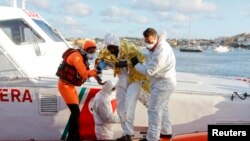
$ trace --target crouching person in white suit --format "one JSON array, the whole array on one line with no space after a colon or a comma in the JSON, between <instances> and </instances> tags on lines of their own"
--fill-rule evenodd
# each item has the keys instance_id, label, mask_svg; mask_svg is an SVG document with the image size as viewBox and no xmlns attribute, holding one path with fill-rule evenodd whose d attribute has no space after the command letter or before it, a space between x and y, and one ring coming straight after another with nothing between
<instances>
[{"instance_id":1,"label":"crouching person in white suit","mask_svg":"<svg viewBox=\"0 0 250 141\"><path fill-rule=\"evenodd\" d=\"M113 83L109 80L107 81L106 81L102 88L102 90L97 93L94 100L93 108L93 112L95 124L95 130L96 136L98 140L109 140L113 139L113 126L112 124L121 122L120 121L119 116L114 114L114 110L112 107L112 101L116 100L115 99L115 95L114 97L113 92L115 89L115 87Z\"/></svg>"}]
</instances>

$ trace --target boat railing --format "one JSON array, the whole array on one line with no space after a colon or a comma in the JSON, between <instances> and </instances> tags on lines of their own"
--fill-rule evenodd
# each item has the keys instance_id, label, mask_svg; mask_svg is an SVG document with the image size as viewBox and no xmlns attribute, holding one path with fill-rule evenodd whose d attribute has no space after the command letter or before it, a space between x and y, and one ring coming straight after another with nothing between
<instances>
[{"instance_id":1,"label":"boat railing","mask_svg":"<svg viewBox=\"0 0 250 141\"><path fill-rule=\"evenodd\" d=\"M238 80L243 82L247 82L250 86L250 78L244 77L233 77L233 79Z\"/></svg>"},{"instance_id":2,"label":"boat railing","mask_svg":"<svg viewBox=\"0 0 250 141\"><path fill-rule=\"evenodd\" d=\"M250 97L250 94L246 93L248 92L241 93L235 92L231 93L227 93L211 92L197 91L181 90L177 90L176 89L175 94L183 94L198 95L203 95L216 96L220 96L227 97L231 99L233 101L235 97L237 97L241 99L241 100L245 100L248 97Z\"/></svg>"},{"instance_id":3,"label":"boat railing","mask_svg":"<svg viewBox=\"0 0 250 141\"><path fill-rule=\"evenodd\" d=\"M211 92L198 91L184 90L176 90L175 93L184 94L199 95L216 95L214 96L218 95L229 96L229 93L225 93Z\"/></svg>"}]
</instances>

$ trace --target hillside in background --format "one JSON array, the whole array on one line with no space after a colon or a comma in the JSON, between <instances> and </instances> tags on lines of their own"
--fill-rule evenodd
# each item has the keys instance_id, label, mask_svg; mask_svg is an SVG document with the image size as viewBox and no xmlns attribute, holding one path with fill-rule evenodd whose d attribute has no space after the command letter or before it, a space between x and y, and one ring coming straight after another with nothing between
<instances>
[{"instance_id":1,"label":"hillside in background","mask_svg":"<svg viewBox=\"0 0 250 141\"><path fill-rule=\"evenodd\" d=\"M237 35L225 37L220 37L213 39L193 39L189 42L193 44L201 46L213 46L224 45L235 48L239 48L238 47L250 49L250 33L242 33ZM186 45L189 43L188 39L167 39L167 40L173 48L174 47L178 47ZM84 38L79 38L75 39L73 38L69 38L65 40L69 41L72 45L79 46L81 46L84 42ZM138 46L143 46L143 44L144 40L142 38L126 37L122 37L122 39L126 39L131 41L135 43ZM97 38L95 39L98 44L102 46L104 45L103 40L104 39Z\"/></svg>"}]
</instances>

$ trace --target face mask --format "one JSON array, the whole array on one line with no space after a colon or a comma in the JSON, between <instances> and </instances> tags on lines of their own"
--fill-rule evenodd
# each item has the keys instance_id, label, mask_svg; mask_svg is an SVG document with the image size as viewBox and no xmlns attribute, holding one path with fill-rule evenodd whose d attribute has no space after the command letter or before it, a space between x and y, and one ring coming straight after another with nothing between
<instances>
[{"instance_id":1,"label":"face mask","mask_svg":"<svg viewBox=\"0 0 250 141\"><path fill-rule=\"evenodd\" d=\"M92 54L87 54L87 58L91 60L94 58L94 53L90 53Z\"/></svg>"},{"instance_id":2,"label":"face mask","mask_svg":"<svg viewBox=\"0 0 250 141\"><path fill-rule=\"evenodd\" d=\"M151 44L147 43L145 43L146 48L149 50L151 50L155 45L155 43Z\"/></svg>"}]
</instances>

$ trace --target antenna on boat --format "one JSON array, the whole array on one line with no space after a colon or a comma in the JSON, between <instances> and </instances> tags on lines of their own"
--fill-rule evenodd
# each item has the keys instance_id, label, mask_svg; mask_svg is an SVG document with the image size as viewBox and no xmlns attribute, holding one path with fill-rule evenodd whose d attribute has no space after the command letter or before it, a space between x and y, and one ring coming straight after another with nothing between
<instances>
[{"instance_id":1,"label":"antenna on boat","mask_svg":"<svg viewBox=\"0 0 250 141\"><path fill-rule=\"evenodd\" d=\"M17 0L12 0L11 3L11 7L17 8L18 7L17 4ZM26 3L27 0L22 0L21 4L21 8L24 9L25 9Z\"/></svg>"},{"instance_id":2,"label":"antenna on boat","mask_svg":"<svg viewBox=\"0 0 250 141\"><path fill-rule=\"evenodd\" d=\"M188 27L189 25L188 30L189 28L188 33L188 46L190 46L190 35L191 37L190 32L190 13L188 16Z\"/></svg>"},{"instance_id":3,"label":"antenna on boat","mask_svg":"<svg viewBox=\"0 0 250 141\"><path fill-rule=\"evenodd\" d=\"M16 0L12 0L11 5L12 7L17 8L17 1Z\"/></svg>"},{"instance_id":4,"label":"antenna on boat","mask_svg":"<svg viewBox=\"0 0 250 141\"><path fill-rule=\"evenodd\" d=\"M27 0L22 0L22 9L26 9L25 8L26 4L25 6Z\"/></svg>"}]
</instances>

